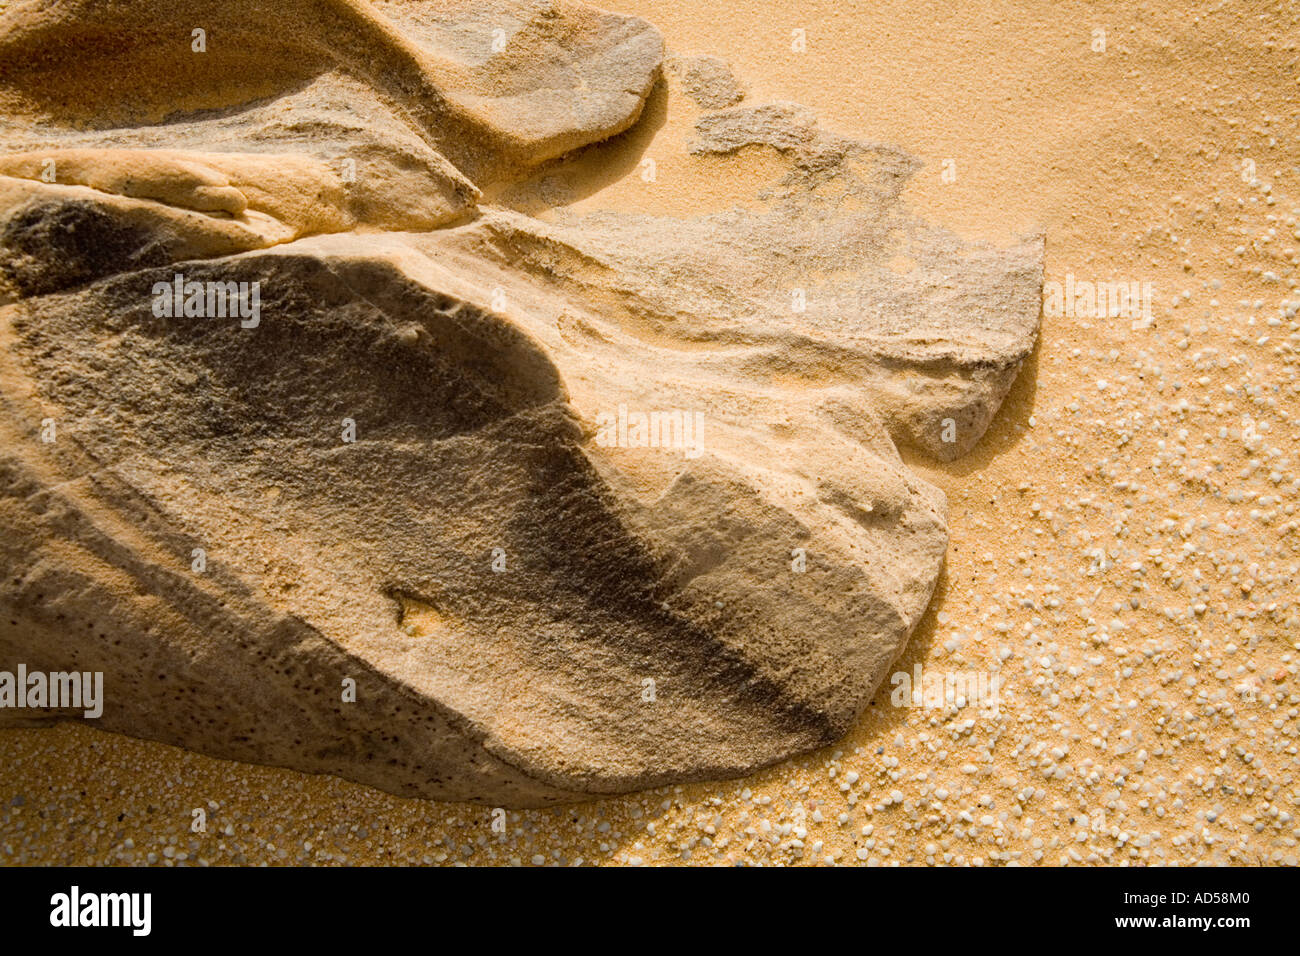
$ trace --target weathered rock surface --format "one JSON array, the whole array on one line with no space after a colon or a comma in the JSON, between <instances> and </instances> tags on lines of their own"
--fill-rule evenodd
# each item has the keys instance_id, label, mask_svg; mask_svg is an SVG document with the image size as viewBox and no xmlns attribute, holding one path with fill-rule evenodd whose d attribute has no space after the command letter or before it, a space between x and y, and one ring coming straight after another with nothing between
<instances>
[{"instance_id":1,"label":"weathered rock surface","mask_svg":"<svg viewBox=\"0 0 1300 956\"><path fill-rule=\"evenodd\" d=\"M951 459L977 443L1035 341L1040 300L1041 246L973 247L910 216L898 196L916 163L900 151L827 134L806 109L780 103L702 116L696 152L778 149L789 161L762 208L679 220L614 213L541 220L481 203L479 188L633 124L660 68L661 41L643 21L548 2L345 2L124 4L84 1L15 5L0 23L0 92L8 106L9 154L0 156L0 509L0 669L104 671L107 699L97 726L232 758L336 774L406 795L533 806L683 781L737 775L834 741L852 726L926 609L948 541L943 495L904 467L897 445ZM257 314L169 314L157 304L180 273L184 282L258 289ZM208 24L209 54L228 44L232 75L191 62L190 29ZM75 717L0 709L0 724ZM104 73L99 83L67 58L78 45Z\"/></svg>"},{"instance_id":2,"label":"weathered rock surface","mask_svg":"<svg viewBox=\"0 0 1300 956\"><path fill-rule=\"evenodd\" d=\"M726 62L718 57L707 55L673 56L666 64L679 79L683 90L702 110L717 110L732 106L744 99L745 91Z\"/></svg>"}]
</instances>

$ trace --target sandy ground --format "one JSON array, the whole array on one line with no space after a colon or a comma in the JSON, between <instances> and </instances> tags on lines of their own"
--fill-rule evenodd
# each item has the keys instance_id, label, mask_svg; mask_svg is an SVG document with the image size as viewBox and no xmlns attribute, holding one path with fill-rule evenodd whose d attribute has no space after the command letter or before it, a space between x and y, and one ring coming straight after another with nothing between
<instances>
[{"instance_id":1,"label":"sandy ground","mask_svg":"<svg viewBox=\"0 0 1300 956\"><path fill-rule=\"evenodd\" d=\"M907 196L929 219L998 242L1034 232L1047 236L1047 280L1152 282L1152 320L1047 314L1040 347L976 454L949 466L913 465L950 495L952 542L945 579L898 669L996 672L1005 687L997 715L966 708L892 707L887 686L842 744L742 781L663 790L581 807L507 814L507 833L494 833L490 809L396 799L347 782L228 763L77 727L0 733L0 863L617 863L1297 864L1300 803L1297 752L1299 422L1297 249L1300 245L1300 7L1293 3L1185 3L1179 11L1122 3L701 2L626 0L616 8L652 19L676 52L710 52L730 60L754 104L779 98L808 104L834 130L902 147L925 161ZM756 149L722 176L719 161L685 155L697 109L671 84L652 99L645 121L614 144L544 172L583 209L611 206L682 215L750 201L777 161ZM192 809L206 808L207 832L191 833ZM639 163L654 157L658 181L643 182ZM792 30L806 30L807 51L791 51Z\"/></svg>"}]
</instances>

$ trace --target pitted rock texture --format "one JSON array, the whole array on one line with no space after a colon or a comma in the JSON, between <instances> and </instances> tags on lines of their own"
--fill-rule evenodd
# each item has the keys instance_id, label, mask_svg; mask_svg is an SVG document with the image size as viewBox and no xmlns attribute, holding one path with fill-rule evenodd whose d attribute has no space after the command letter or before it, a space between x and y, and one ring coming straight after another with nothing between
<instances>
[{"instance_id":1,"label":"pitted rock texture","mask_svg":"<svg viewBox=\"0 0 1300 956\"><path fill-rule=\"evenodd\" d=\"M716 110L733 106L744 98L745 90L736 78L727 62L711 55L694 55L690 56L675 56L666 61L670 71L678 77L684 92L703 110Z\"/></svg>"},{"instance_id":2,"label":"pitted rock texture","mask_svg":"<svg viewBox=\"0 0 1300 956\"><path fill-rule=\"evenodd\" d=\"M968 244L911 216L898 197L916 162L898 150L826 133L807 109L763 103L702 116L695 151L778 150L787 167L760 207L681 220L610 212L540 219L483 202L481 190L630 127L659 76L662 42L648 24L570 3L294 1L267 12L254 4L79 2L13 4L0 22L0 85L9 151L0 156L0 510L0 669L104 671L107 700L96 726L231 758L336 774L401 794L524 807L686 781L739 775L832 742L852 727L927 608L948 541L944 496L905 467L897 446L951 459L976 444L1033 346L1038 324L1042 248L1035 240L1006 250ZM208 306L241 286L258 290L256 317ZM76 717L0 710L0 724ZM189 312L158 307L178 277ZM207 54L191 50L195 28L206 29ZM77 46L101 77L69 59Z\"/></svg>"}]
</instances>

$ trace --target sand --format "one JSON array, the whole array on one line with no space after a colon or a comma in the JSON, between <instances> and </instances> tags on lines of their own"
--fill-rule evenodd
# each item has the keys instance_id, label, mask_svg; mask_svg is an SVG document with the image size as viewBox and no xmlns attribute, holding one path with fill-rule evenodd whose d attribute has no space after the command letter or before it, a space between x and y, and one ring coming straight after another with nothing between
<instances>
[{"instance_id":1,"label":"sand","mask_svg":"<svg viewBox=\"0 0 1300 956\"><path fill-rule=\"evenodd\" d=\"M953 464L908 463L950 496L952 540L945 577L897 669L997 672L1005 689L996 717L970 708L894 708L886 689L840 745L737 782L667 789L563 810L507 812L501 834L489 809L396 799L341 780L238 765L76 727L0 733L0 861L7 863L679 863L706 864L1297 863L1297 518L1297 257L1300 205L1297 67L1300 12L1285 3L1154 12L1120 4L797 4L720 3L620 3L657 23L674 53L711 53L729 60L754 103L780 98L808 104L834 130L900 146L927 162L906 195L925 216L969 236L1004 242L1032 233L1047 237L1047 282L1119 280L1153 284L1152 319L1045 314L1040 346L976 452ZM683 215L751 201L757 183L772 173L770 156L747 155L753 174L720 179L716 161L685 154L697 108L671 86L612 152L580 156L547 173L575 192L577 210L611 207ZM645 184L638 163L655 157L658 181ZM790 51L793 29L806 30L807 52ZM207 832L191 832L194 808L206 809Z\"/></svg>"}]
</instances>

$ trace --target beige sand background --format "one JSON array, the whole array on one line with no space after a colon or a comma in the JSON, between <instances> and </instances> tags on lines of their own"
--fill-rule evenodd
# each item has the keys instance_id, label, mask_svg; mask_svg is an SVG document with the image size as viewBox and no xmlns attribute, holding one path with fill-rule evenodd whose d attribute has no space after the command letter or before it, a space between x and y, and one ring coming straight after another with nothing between
<instances>
[{"instance_id":1,"label":"beige sand background","mask_svg":"<svg viewBox=\"0 0 1300 956\"><path fill-rule=\"evenodd\" d=\"M1297 863L1300 803L1297 723L1300 401L1297 265L1300 242L1300 6L1294 3L1108 3L621 0L616 9L652 19L675 51L723 55L747 84L751 104L780 98L810 105L836 131L900 146L926 161L907 198L930 219L995 242L1038 231L1047 236L1047 278L1154 282L1154 323L1047 315L1040 348L976 454L951 466L913 465L950 495L952 540L947 574L899 669L996 672L1006 687L999 712L891 707L887 687L843 744L733 783L673 788L574 808L508 813L505 836L492 832L491 809L401 800L338 780L238 765L77 727L0 733L0 863L397 863L988 864ZM697 110L670 80L638 127L614 142L540 174L537 189L506 197L536 212L540 197L568 189L578 210L608 206L682 215L750 201L780 163L756 147L730 163L685 154ZM207 809L207 833L191 833L192 809ZM657 182L643 182L639 162L656 159ZM807 52L791 51L792 30L806 30ZM953 160L956 181L942 182L943 160Z\"/></svg>"}]
</instances>

